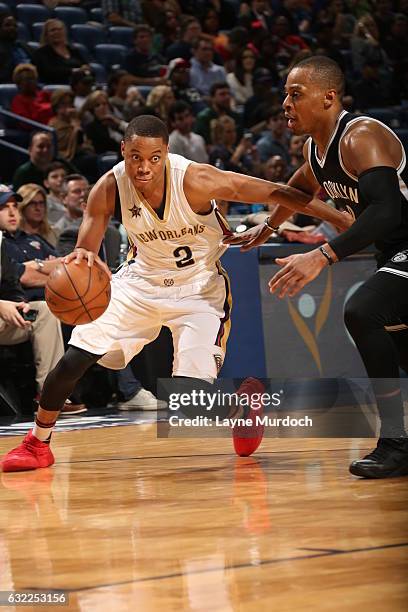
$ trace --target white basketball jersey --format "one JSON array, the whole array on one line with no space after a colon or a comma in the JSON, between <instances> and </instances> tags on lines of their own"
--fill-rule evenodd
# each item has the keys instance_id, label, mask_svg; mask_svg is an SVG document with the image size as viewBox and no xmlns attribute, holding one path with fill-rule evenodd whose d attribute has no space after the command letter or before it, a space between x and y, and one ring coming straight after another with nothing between
<instances>
[{"instance_id":1,"label":"white basketball jersey","mask_svg":"<svg viewBox=\"0 0 408 612\"><path fill-rule=\"evenodd\" d=\"M125 161L118 163L113 169L118 187L121 206L122 222L127 232L131 246L128 259L132 269L143 278L156 285L168 286L189 284L199 279L204 279L217 271L216 263L227 248L221 242L223 235L228 234L228 225L212 202L212 212L203 216L193 212L186 198L183 188L184 175L191 161L179 155L169 154L166 163L166 198L163 219L159 217L142 195L132 184L125 172Z\"/></svg>"}]
</instances>

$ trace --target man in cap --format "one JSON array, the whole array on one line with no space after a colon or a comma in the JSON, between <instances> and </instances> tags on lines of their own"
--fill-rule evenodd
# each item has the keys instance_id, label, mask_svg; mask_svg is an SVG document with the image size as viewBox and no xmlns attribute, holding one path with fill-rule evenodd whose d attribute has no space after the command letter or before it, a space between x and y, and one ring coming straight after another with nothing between
<instances>
[{"instance_id":1,"label":"man in cap","mask_svg":"<svg viewBox=\"0 0 408 612\"><path fill-rule=\"evenodd\" d=\"M0 189L0 228L5 230L0 232L0 346L8 346L22 343L30 339L32 344L36 374L37 391L41 392L44 381L49 371L53 369L64 353L63 340L59 321L53 316L44 300L35 299L29 302L20 282L26 273L25 266L15 261L9 256L7 240L7 236L17 230L19 217L18 208L18 202L22 199L20 195L1 184ZM64 407L64 413L74 414L85 410L84 406L75 412L76 407L68 403ZM41 281L42 269L36 270L37 262L29 262L32 276L36 273ZM49 262L43 262L44 272L49 268Z\"/></svg>"}]
</instances>

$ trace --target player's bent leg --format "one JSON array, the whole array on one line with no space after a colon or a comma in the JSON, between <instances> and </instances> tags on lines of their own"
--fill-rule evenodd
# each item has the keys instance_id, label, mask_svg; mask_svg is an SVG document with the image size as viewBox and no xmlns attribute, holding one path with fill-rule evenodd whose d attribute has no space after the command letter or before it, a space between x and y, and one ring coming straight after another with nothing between
<instances>
[{"instance_id":1,"label":"player's bent leg","mask_svg":"<svg viewBox=\"0 0 408 612\"><path fill-rule=\"evenodd\" d=\"M52 431L65 400L72 392L76 383L91 365L97 362L102 357L71 346L56 366L48 375L45 381L40 401L40 405L36 419L34 429L27 434L20 445L7 453L1 461L2 472L12 472L37 469L51 466L55 460L49 444Z\"/></svg>"},{"instance_id":2,"label":"player's bent leg","mask_svg":"<svg viewBox=\"0 0 408 612\"><path fill-rule=\"evenodd\" d=\"M381 422L381 431L377 446L374 450L363 458L353 462L350 467L350 472L354 475L367 478L378 478L395 477L408 475L408 441L404 427L403 408L399 378L399 365L400 355L393 337L394 333L386 330L402 323L408 312L408 300L406 296L407 280L391 274L378 273L359 288L346 305L345 314L345 323L357 346L371 380L377 403Z\"/></svg>"}]
</instances>

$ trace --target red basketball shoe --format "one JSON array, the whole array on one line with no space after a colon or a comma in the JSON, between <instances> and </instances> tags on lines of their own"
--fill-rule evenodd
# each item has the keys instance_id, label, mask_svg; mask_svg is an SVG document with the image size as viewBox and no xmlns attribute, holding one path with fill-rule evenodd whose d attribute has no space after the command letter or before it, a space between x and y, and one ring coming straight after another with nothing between
<instances>
[{"instance_id":1,"label":"red basketball shoe","mask_svg":"<svg viewBox=\"0 0 408 612\"><path fill-rule=\"evenodd\" d=\"M237 395L247 395L249 401L245 405L245 414L244 419L253 421L251 425L237 425L232 428L233 442L236 453L240 456L250 456L259 446L262 440L264 432L264 425L256 423L256 417L262 417L263 413L263 407L259 401L257 397L256 408L252 408L252 395L264 393L265 388L262 382L257 379L251 377L244 380L237 391Z\"/></svg>"},{"instance_id":2,"label":"red basketball shoe","mask_svg":"<svg viewBox=\"0 0 408 612\"><path fill-rule=\"evenodd\" d=\"M37 469L47 467L53 464L55 460L49 445L39 440L30 431L25 437L20 445L6 454L1 461L2 472L12 472Z\"/></svg>"}]
</instances>

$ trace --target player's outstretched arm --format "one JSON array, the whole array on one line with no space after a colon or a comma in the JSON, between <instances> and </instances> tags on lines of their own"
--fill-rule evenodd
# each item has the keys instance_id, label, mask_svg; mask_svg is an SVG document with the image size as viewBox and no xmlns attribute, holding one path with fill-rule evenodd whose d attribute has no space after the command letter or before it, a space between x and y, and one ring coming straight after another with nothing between
<instances>
[{"instance_id":1,"label":"player's outstretched arm","mask_svg":"<svg viewBox=\"0 0 408 612\"><path fill-rule=\"evenodd\" d=\"M101 177L92 189L88 197L87 205L82 223L80 227L76 246L74 252L68 255L64 258L65 264L74 259L78 262L86 258L90 267L96 261L105 269L110 277L110 272L107 266L97 255L99 251L110 218L114 211L115 193L115 178L111 171Z\"/></svg>"},{"instance_id":2,"label":"player's outstretched arm","mask_svg":"<svg viewBox=\"0 0 408 612\"><path fill-rule=\"evenodd\" d=\"M305 193L288 185L284 185L249 176L227 171L223 171L211 166L203 164L191 164L186 173L184 181L184 189L188 200L195 208L201 202L207 202L212 199L220 199L239 202L252 203L278 204L291 211L300 212L326 220L340 227L345 227L346 222L342 214L318 199L314 199L311 194Z\"/></svg>"}]
</instances>

